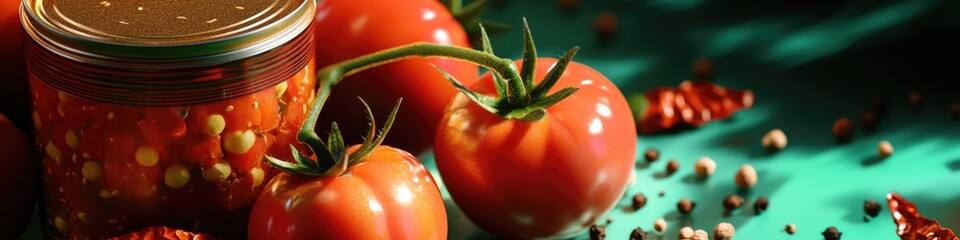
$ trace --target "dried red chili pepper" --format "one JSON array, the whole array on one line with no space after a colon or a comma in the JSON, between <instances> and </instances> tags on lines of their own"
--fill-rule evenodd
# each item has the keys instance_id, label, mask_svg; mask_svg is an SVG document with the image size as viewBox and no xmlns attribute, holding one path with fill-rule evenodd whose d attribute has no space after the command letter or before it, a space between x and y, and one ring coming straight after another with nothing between
<instances>
[{"instance_id":1,"label":"dried red chili pepper","mask_svg":"<svg viewBox=\"0 0 960 240\"><path fill-rule=\"evenodd\" d=\"M693 81L688 80L683 82L677 87L661 87L649 90L642 94L632 96L630 102L636 119L639 133L648 134L654 133L682 126L699 127L711 121L727 118L737 111L750 108L754 101L753 91L728 89L708 81L697 80Z\"/></svg>"},{"instance_id":2,"label":"dried red chili pepper","mask_svg":"<svg viewBox=\"0 0 960 240\"><path fill-rule=\"evenodd\" d=\"M948 240L957 240L958 238L951 229L942 227L937 221L926 218L919 214L914 204L906 200L897 193L889 193L887 197L889 208L893 217L894 222L897 226L897 234L904 240L927 240L931 239Z\"/></svg>"}]
</instances>

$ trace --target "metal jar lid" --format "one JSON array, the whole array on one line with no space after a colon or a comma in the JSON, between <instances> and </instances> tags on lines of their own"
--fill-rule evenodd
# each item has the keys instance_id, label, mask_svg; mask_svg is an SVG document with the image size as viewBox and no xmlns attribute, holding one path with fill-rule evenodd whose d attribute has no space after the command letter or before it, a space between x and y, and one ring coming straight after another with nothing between
<instances>
[{"instance_id":1,"label":"metal jar lid","mask_svg":"<svg viewBox=\"0 0 960 240\"><path fill-rule=\"evenodd\" d=\"M28 37L28 59L32 59L31 71L50 85L76 96L104 102L137 105L157 106L191 104L214 101L250 93L277 84L285 79L276 74L292 76L303 68L312 56L312 31L308 31L315 12L315 2L311 0L198 0L180 1L158 0L124 1L102 0L22 0L21 21ZM258 78L254 75L271 75Z\"/></svg>"}]
</instances>

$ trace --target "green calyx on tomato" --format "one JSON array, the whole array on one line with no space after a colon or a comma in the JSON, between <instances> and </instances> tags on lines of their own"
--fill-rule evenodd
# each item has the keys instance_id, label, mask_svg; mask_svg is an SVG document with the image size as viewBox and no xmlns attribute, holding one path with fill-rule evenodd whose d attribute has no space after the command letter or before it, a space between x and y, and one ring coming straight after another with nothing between
<instances>
[{"instance_id":1,"label":"green calyx on tomato","mask_svg":"<svg viewBox=\"0 0 960 240\"><path fill-rule=\"evenodd\" d=\"M524 36L523 63L522 70L517 77L510 77L505 80L501 73L496 72L492 74L498 94L496 98L476 93L468 89L449 74L438 68L450 82L470 99L489 111L508 119L516 119L524 121L537 121L546 116L546 109L576 92L579 88L569 87L562 89L551 95L547 95L548 91L553 87L560 78L579 48L575 47L565 52L563 56L539 84L534 84L533 79L536 71L537 53L534 41L526 19L524 19ZM485 30L481 25L482 41L484 52L493 55L493 50Z\"/></svg>"},{"instance_id":2,"label":"green calyx on tomato","mask_svg":"<svg viewBox=\"0 0 960 240\"><path fill-rule=\"evenodd\" d=\"M503 32L509 29L510 25L498 22L480 19L480 17L491 1L487 0L476 0L463 7L462 0L443 0L444 5L449 9L451 13L460 23L471 40L479 39L483 33L481 25L484 25L491 33L496 34Z\"/></svg>"},{"instance_id":3,"label":"green calyx on tomato","mask_svg":"<svg viewBox=\"0 0 960 240\"><path fill-rule=\"evenodd\" d=\"M383 128L376 135L376 124L371 109L363 99L359 98L363 105L370 121L368 133L359 149L348 155L347 146L344 142L342 135L336 122L332 122L331 131L325 144L314 131L315 124L304 124L298 134L298 140L308 145L318 158L315 162L310 157L300 153L295 147L291 146L294 159L293 163L284 161L270 156L265 156L266 162L273 167L293 175L310 176L318 177L322 176L333 177L340 176L350 167L360 162L375 148L381 144L392 126L403 99L399 99L389 115ZM314 109L305 121L309 123L315 123L318 113L330 93L325 94L314 103Z\"/></svg>"}]
</instances>

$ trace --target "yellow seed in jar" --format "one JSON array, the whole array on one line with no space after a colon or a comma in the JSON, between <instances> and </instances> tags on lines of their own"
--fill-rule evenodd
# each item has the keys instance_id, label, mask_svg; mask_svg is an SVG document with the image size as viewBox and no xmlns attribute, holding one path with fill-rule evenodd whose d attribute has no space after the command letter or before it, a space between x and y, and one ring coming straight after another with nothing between
<instances>
[{"instance_id":1,"label":"yellow seed in jar","mask_svg":"<svg viewBox=\"0 0 960 240\"><path fill-rule=\"evenodd\" d=\"M83 222L89 222L89 219L85 216L87 216L85 212L78 212L77 214L77 218Z\"/></svg>"},{"instance_id":2,"label":"yellow seed in jar","mask_svg":"<svg viewBox=\"0 0 960 240\"><path fill-rule=\"evenodd\" d=\"M64 219L60 217L56 217L54 220L54 225L55 227L60 233L65 234L69 233L69 226Z\"/></svg>"},{"instance_id":3,"label":"yellow seed in jar","mask_svg":"<svg viewBox=\"0 0 960 240\"><path fill-rule=\"evenodd\" d=\"M288 87L288 83L287 82L283 82L277 85L276 84L275 90L278 97L278 98L283 95L286 91Z\"/></svg>"},{"instance_id":4,"label":"yellow seed in jar","mask_svg":"<svg viewBox=\"0 0 960 240\"><path fill-rule=\"evenodd\" d=\"M184 166L180 164L174 164L167 169L165 173L165 184L170 187L176 189L182 188L184 186L189 182L190 178L190 173L188 169Z\"/></svg>"},{"instance_id":5,"label":"yellow seed in jar","mask_svg":"<svg viewBox=\"0 0 960 240\"><path fill-rule=\"evenodd\" d=\"M205 120L205 127L202 131L207 135L213 137L217 136L221 134L225 127L225 120L223 116L219 114L213 114L208 116Z\"/></svg>"},{"instance_id":6,"label":"yellow seed in jar","mask_svg":"<svg viewBox=\"0 0 960 240\"><path fill-rule=\"evenodd\" d=\"M84 161L81 171L84 177L85 178L90 181L94 181L95 182L99 180L101 176L101 168L99 163L94 161L86 161L85 163Z\"/></svg>"},{"instance_id":7,"label":"yellow seed in jar","mask_svg":"<svg viewBox=\"0 0 960 240\"><path fill-rule=\"evenodd\" d=\"M34 125L38 130L42 128L42 122L41 118L37 112L33 112L32 117L32 118Z\"/></svg>"},{"instance_id":8,"label":"yellow seed in jar","mask_svg":"<svg viewBox=\"0 0 960 240\"><path fill-rule=\"evenodd\" d=\"M114 117L116 115L112 112L108 113L107 116L108 120L112 120Z\"/></svg>"},{"instance_id":9,"label":"yellow seed in jar","mask_svg":"<svg viewBox=\"0 0 960 240\"><path fill-rule=\"evenodd\" d=\"M228 105L224 110L227 112L231 112L234 108L234 106L232 105Z\"/></svg>"},{"instance_id":10,"label":"yellow seed in jar","mask_svg":"<svg viewBox=\"0 0 960 240\"><path fill-rule=\"evenodd\" d=\"M59 103L57 107L58 113L60 116L65 118L66 116L65 117L65 112L63 108L63 104L61 103Z\"/></svg>"},{"instance_id":11,"label":"yellow seed in jar","mask_svg":"<svg viewBox=\"0 0 960 240\"><path fill-rule=\"evenodd\" d=\"M64 102L68 101L68 96L65 92L61 91L58 91L58 95L57 93L58 99L59 101Z\"/></svg>"},{"instance_id":12,"label":"yellow seed in jar","mask_svg":"<svg viewBox=\"0 0 960 240\"><path fill-rule=\"evenodd\" d=\"M65 133L64 139L66 143L70 148L75 149L78 147L79 142L79 138L75 132L71 129Z\"/></svg>"},{"instance_id":13,"label":"yellow seed in jar","mask_svg":"<svg viewBox=\"0 0 960 240\"><path fill-rule=\"evenodd\" d=\"M206 180L215 183L219 183L226 179L231 173L231 168L229 163L224 160L220 160L211 167L206 169L202 171L202 177Z\"/></svg>"},{"instance_id":14,"label":"yellow seed in jar","mask_svg":"<svg viewBox=\"0 0 960 240\"><path fill-rule=\"evenodd\" d=\"M156 165L159 159L159 155L158 151L154 148L149 146L141 146L136 149L135 155L135 159L140 165L148 167Z\"/></svg>"},{"instance_id":15,"label":"yellow seed in jar","mask_svg":"<svg viewBox=\"0 0 960 240\"><path fill-rule=\"evenodd\" d=\"M263 182L264 178L264 171L259 167L255 167L249 171L252 177L253 182L253 186L258 186Z\"/></svg>"},{"instance_id":16,"label":"yellow seed in jar","mask_svg":"<svg viewBox=\"0 0 960 240\"><path fill-rule=\"evenodd\" d=\"M250 130L243 131L245 132L237 131L229 133L225 136L223 145L226 150L231 153L236 154L242 154L247 152L253 145L255 141L256 137L254 133Z\"/></svg>"},{"instance_id":17,"label":"yellow seed in jar","mask_svg":"<svg viewBox=\"0 0 960 240\"><path fill-rule=\"evenodd\" d=\"M109 198L111 196L110 192L105 189L101 189L100 196L102 198Z\"/></svg>"},{"instance_id":18,"label":"yellow seed in jar","mask_svg":"<svg viewBox=\"0 0 960 240\"><path fill-rule=\"evenodd\" d=\"M52 140L48 141L47 145L45 147L46 154L52 159L56 160L59 164L59 162L61 158L61 153L59 149L55 146Z\"/></svg>"}]
</instances>

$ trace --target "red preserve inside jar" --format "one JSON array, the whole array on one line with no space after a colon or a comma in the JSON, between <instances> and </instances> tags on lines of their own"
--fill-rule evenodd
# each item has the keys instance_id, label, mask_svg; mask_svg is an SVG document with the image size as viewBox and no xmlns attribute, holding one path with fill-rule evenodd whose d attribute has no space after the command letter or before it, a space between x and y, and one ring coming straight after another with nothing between
<instances>
[{"instance_id":1,"label":"red preserve inside jar","mask_svg":"<svg viewBox=\"0 0 960 240\"><path fill-rule=\"evenodd\" d=\"M113 2L109 1L25 0L21 15L27 34L27 57L37 146L46 154L43 160L43 222L49 238L97 239L119 235L150 226L165 226L229 238L244 236L250 206L265 183L276 173L262 161L265 154L290 160L291 150L315 89L311 23L315 6L312 0L240 0L228 2L209 0L184 2L152 1Z\"/></svg>"}]
</instances>

